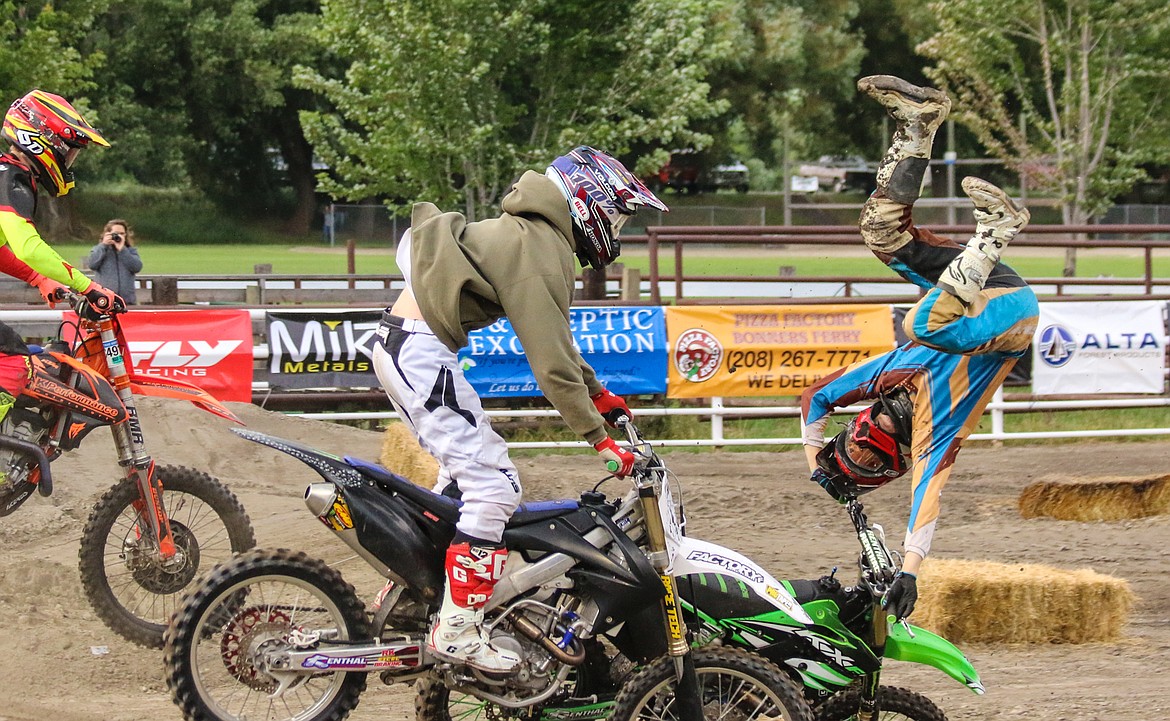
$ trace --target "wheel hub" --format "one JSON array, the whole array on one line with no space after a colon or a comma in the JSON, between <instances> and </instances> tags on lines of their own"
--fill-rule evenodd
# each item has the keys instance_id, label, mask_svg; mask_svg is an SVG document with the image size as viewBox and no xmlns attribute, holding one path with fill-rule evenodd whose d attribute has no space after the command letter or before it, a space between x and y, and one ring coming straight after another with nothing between
<instances>
[{"instance_id":1,"label":"wheel hub","mask_svg":"<svg viewBox=\"0 0 1170 721\"><path fill-rule=\"evenodd\" d=\"M278 687L277 681L263 669L260 660L275 647L285 644L285 640L291 628L291 618L281 610L250 607L241 610L225 625L220 645L222 662L229 674L254 690L271 693Z\"/></svg>"},{"instance_id":2,"label":"wheel hub","mask_svg":"<svg viewBox=\"0 0 1170 721\"><path fill-rule=\"evenodd\" d=\"M179 592L193 580L199 569L201 554L196 536L182 523L172 520L170 524L176 552L171 559L163 559L159 553L156 544L148 543L142 535L133 540L128 539L123 550L125 561L134 579L144 590L157 595L167 595Z\"/></svg>"}]
</instances>

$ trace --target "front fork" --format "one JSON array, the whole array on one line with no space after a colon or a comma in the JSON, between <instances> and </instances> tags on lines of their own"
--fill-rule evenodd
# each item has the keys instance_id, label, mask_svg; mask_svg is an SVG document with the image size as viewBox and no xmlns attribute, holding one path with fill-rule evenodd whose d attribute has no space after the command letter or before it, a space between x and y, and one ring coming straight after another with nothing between
<instances>
[{"instance_id":1,"label":"front fork","mask_svg":"<svg viewBox=\"0 0 1170 721\"><path fill-rule=\"evenodd\" d=\"M669 572L670 561L665 528L658 503L658 495L651 479L647 477L638 480L637 489L642 508L651 564L658 571L665 590L662 602L663 617L668 640L667 653L673 658L677 682L676 699L681 721L702 721L704 717L702 702L694 661L687 641L681 606L676 591L675 579Z\"/></svg>"},{"instance_id":2,"label":"front fork","mask_svg":"<svg viewBox=\"0 0 1170 721\"><path fill-rule=\"evenodd\" d=\"M160 556L164 560L171 560L176 554L176 545L162 498L163 486L157 475L154 461L147 453L132 390L123 347L115 330L113 318L105 315L98 323L110 379L127 412L127 420L111 428L121 465L127 468L127 477L132 479L138 489L141 498L133 504L140 518L139 528L146 531L151 538L156 539Z\"/></svg>"},{"instance_id":3,"label":"front fork","mask_svg":"<svg viewBox=\"0 0 1170 721\"><path fill-rule=\"evenodd\" d=\"M879 721L879 710L877 700L878 691L880 686L881 663L884 658L884 651L888 634L888 624L886 612L881 606L880 602L873 603L869 644L879 663L875 671L865 674L862 681L858 713L856 717L859 721Z\"/></svg>"}]
</instances>

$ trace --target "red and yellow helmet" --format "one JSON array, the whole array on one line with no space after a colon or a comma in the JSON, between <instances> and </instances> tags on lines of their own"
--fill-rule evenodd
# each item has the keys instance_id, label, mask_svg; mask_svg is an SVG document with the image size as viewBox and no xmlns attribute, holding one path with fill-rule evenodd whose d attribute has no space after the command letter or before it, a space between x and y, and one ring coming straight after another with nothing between
<instances>
[{"instance_id":1,"label":"red and yellow helmet","mask_svg":"<svg viewBox=\"0 0 1170 721\"><path fill-rule=\"evenodd\" d=\"M38 179L56 196L64 196L75 186L71 167L79 151L91 143L109 148L108 141L82 118L79 112L63 97L40 90L33 90L12 104L5 115L0 134L31 159Z\"/></svg>"}]
</instances>

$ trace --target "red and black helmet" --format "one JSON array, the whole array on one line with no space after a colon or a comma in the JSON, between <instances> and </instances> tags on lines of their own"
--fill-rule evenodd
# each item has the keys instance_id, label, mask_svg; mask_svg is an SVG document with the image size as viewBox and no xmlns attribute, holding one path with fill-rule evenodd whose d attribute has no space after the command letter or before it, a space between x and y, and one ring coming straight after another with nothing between
<instances>
[{"instance_id":1,"label":"red and black helmet","mask_svg":"<svg viewBox=\"0 0 1170 721\"><path fill-rule=\"evenodd\" d=\"M624 223L642 207L647 206L663 211L669 210L648 188L644 183L627 170L621 162L605 153L587 146L581 146L556 159L547 169L545 175L555 183L567 200L574 231L576 253L583 267L587 265L597 269L605 268L620 255L619 232Z\"/></svg>"},{"instance_id":2,"label":"red and black helmet","mask_svg":"<svg viewBox=\"0 0 1170 721\"><path fill-rule=\"evenodd\" d=\"M850 421L842 432L828 442L817 456L818 466L823 470L853 485L858 495L874 490L903 475L908 469L908 452L912 437L913 421L913 403L906 389L899 387L882 395L877 402ZM890 430L882 428L880 417L888 417Z\"/></svg>"},{"instance_id":3,"label":"red and black helmet","mask_svg":"<svg viewBox=\"0 0 1170 721\"><path fill-rule=\"evenodd\" d=\"M71 167L80 150L92 142L105 147L110 146L101 133L88 124L71 104L60 96L40 90L33 90L12 104L5 115L0 134L31 160L38 180L55 196L64 196L75 186Z\"/></svg>"}]
</instances>

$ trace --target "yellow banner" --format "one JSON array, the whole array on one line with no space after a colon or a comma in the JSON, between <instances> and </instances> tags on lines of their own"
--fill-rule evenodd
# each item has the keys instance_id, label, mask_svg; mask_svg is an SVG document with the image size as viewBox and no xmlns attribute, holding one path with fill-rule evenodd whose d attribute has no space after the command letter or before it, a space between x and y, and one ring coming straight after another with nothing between
<instances>
[{"instance_id":1,"label":"yellow banner","mask_svg":"<svg viewBox=\"0 0 1170 721\"><path fill-rule=\"evenodd\" d=\"M893 349L895 342L891 306L885 305L810 306L690 306L665 308L668 340L668 396L678 398L800 395L803 390L838 368Z\"/></svg>"}]
</instances>

